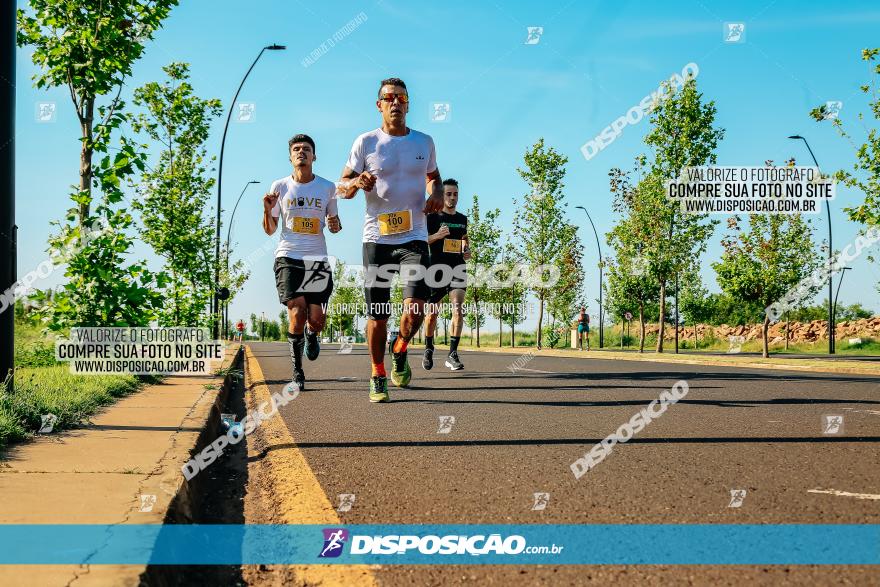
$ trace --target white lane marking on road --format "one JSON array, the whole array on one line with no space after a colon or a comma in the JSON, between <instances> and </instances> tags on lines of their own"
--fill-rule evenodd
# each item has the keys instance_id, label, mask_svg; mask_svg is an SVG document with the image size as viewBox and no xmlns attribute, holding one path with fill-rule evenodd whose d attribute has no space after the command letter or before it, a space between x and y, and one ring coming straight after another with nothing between
<instances>
[{"instance_id":1,"label":"white lane marking on road","mask_svg":"<svg viewBox=\"0 0 880 587\"><path fill-rule=\"evenodd\" d=\"M880 495L848 492L832 489L828 490L816 489L811 489L807 491L811 493L826 494L847 497L853 497L857 499L880 500Z\"/></svg>"},{"instance_id":2,"label":"white lane marking on road","mask_svg":"<svg viewBox=\"0 0 880 587\"><path fill-rule=\"evenodd\" d=\"M526 371L545 374L557 374L557 372L535 369L529 368L521 367L516 370L521 371Z\"/></svg>"},{"instance_id":3,"label":"white lane marking on road","mask_svg":"<svg viewBox=\"0 0 880 587\"><path fill-rule=\"evenodd\" d=\"M357 381L357 377L352 377L345 376L341 377L338 377L337 380L341 382L352 381Z\"/></svg>"},{"instance_id":4,"label":"white lane marking on road","mask_svg":"<svg viewBox=\"0 0 880 587\"><path fill-rule=\"evenodd\" d=\"M858 410L851 408L843 408L844 410L849 411L860 413L868 413L874 415L880 415L880 411L874 410Z\"/></svg>"}]
</instances>

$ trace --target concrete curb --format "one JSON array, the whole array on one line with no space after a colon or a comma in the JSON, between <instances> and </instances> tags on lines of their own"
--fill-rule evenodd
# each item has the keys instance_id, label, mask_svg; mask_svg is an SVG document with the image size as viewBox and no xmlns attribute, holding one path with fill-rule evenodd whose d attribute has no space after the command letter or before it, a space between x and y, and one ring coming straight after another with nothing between
<instances>
[{"instance_id":1,"label":"concrete curb","mask_svg":"<svg viewBox=\"0 0 880 587\"><path fill-rule=\"evenodd\" d=\"M219 391L210 403L200 401L194 406L192 411L181 424L181 426L202 429L193 446L188 443L175 444L157 468L162 471L162 480L166 482L165 488L171 487L174 497L162 523L195 523L195 512L199 511L202 496L200 476L196 476L190 481L186 481L181 472L182 465L222 434L221 430L220 417L232 387L237 384L234 372L243 370L244 348L239 346L228 365L224 362L227 371ZM173 481L168 482L169 475Z\"/></svg>"}]
</instances>

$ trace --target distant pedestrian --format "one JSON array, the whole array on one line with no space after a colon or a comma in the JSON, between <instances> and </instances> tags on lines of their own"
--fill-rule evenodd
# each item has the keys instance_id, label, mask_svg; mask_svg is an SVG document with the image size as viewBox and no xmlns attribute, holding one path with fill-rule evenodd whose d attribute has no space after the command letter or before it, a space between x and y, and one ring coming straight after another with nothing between
<instances>
[{"instance_id":1,"label":"distant pedestrian","mask_svg":"<svg viewBox=\"0 0 880 587\"><path fill-rule=\"evenodd\" d=\"M589 335L590 319L584 307L581 307L578 318L578 324L577 328L578 338L577 336L579 350L583 350L584 343L584 339L586 339L586 350L589 351L590 347Z\"/></svg>"}]
</instances>

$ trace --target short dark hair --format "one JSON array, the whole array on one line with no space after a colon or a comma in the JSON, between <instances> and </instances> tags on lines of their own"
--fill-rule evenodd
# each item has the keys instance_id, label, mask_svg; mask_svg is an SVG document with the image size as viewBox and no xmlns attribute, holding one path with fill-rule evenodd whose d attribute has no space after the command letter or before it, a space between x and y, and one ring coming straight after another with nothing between
<instances>
[{"instance_id":1,"label":"short dark hair","mask_svg":"<svg viewBox=\"0 0 880 587\"><path fill-rule=\"evenodd\" d=\"M295 143L300 143L304 142L308 144L312 147L313 153L317 152L316 151L315 143L312 138L305 134L297 134L288 140L288 152Z\"/></svg>"},{"instance_id":2,"label":"short dark hair","mask_svg":"<svg viewBox=\"0 0 880 587\"><path fill-rule=\"evenodd\" d=\"M378 91L378 97L381 98L381 92L383 87L387 85L397 86L407 89L405 82L399 78L393 77L385 79L380 83L380 87Z\"/></svg>"},{"instance_id":3,"label":"short dark hair","mask_svg":"<svg viewBox=\"0 0 880 587\"><path fill-rule=\"evenodd\" d=\"M443 186L447 186L447 185L451 186L458 187L458 181L452 178L446 178L442 183Z\"/></svg>"}]
</instances>

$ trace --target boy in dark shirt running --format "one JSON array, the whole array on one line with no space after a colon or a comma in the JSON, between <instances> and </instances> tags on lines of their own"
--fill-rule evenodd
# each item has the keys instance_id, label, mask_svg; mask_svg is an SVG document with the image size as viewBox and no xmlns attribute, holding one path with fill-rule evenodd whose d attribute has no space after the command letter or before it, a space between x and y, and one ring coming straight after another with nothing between
<instances>
[{"instance_id":1,"label":"boy in dark shirt running","mask_svg":"<svg viewBox=\"0 0 880 587\"><path fill-rule=\"evenodd\" d=\"M433 342L440 302L448 295L452 308L452 335L450 339L450 349L445 365L454 371L464 368L458 356L457 350L463 325L463 307L466 286L465 273L465 265L471 254L468 247L467 226L467 216L456 211L459 190L457 181L451 178L443 181L443 209L439 212L427 215L428 240L431 260L431 267L444 266L448 268L441 271L431 271L444 284L432 289L426 312L425 330L426 336L426 347L423 359L423 369L430 370L433 366Z\"/></svg>"}]
</instances>

